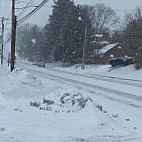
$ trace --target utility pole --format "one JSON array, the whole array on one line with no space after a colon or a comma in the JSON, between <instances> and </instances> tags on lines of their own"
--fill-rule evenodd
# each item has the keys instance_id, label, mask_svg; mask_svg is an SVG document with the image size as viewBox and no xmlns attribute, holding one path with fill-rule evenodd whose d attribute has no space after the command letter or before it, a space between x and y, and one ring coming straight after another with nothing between
<instances>
[{"instance_id":1,"label":"utility pole","mask_svg":"<svg viewBox=\"0 0 142 142\"><path fill-rule=\"evenodd\" d=\"M12 29L11 42L11 73L13 71L15 62L15 42L14 44L15 40L15 0L12 0Z\"/></svg>"},{"instance_id":2,"label":"utility pole","mask_svg":"<svg viewBox=\"0 0 142 142\"><path fill-rule=\"evenodd\" d=\"M85 35L84 40L83 51L82 64L81 69L84 69L85 67L85 51L87 38L87 24L85 24Z\"/></svg>"},{"instance_id":3,"label":"utility pole","mask_svg":"<svg viewBox=\"0 0 142 142\"><path fill-rule=\"evenodd\" d=\"M16 37L16 32L17 20L17 16L15 15L14 28L14 64L15 62L16 57L15 54L15 49Z\"/></svg>"},{"instance_id":4,"label":"utility pole","mask_svg":"<svg viewBox=\"0 0 142 142\"><path fill-rule=\"evenodd\" d=\"M4 17L2 17L2 32L1 45L1 50L2 48L1 55L1 66L3 63L3 43L4 31Z\"/></svg>"}]
</instances>

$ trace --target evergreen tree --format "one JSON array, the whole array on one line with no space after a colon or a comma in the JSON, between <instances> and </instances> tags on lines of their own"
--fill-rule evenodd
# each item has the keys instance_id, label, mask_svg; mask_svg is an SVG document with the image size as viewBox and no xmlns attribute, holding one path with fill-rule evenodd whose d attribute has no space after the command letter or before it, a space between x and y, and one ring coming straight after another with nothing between
<instances>
[{"instance_id":1,"label":"evergreen tree","mask_svg":"<svg viewBox=\"0 0 142 142\"><path fill-rule=\"evenodd\" d=\"M136 52L137 48L142 47L142 38L141 40L142 34L142 20L138 19L136 19L134 20L129 23L124 31L123 39L124 41L125 46L128 48L130 54L132 55Z\"/></svg>"},{"instance_id":2,"label":"evergreen tree","mask_svg":"<svg viewBox=\"0 0 142 142\"><path fill-rule=\"evenodd\" d=\"M49 24L45 27L46 31L46 36L50 46L50 50L53 54L56 60L65 61L72 63L74 63L78 62L79 59L82 58L82 51L84 39L85 29L85 27L89 20L86 18L88 18L85 14L85 12L79 7L81 6L75 6L73 2L69 0L58 0L53 7L53 12L51 16L50 17Z\"/></svg>"}]
</instances>

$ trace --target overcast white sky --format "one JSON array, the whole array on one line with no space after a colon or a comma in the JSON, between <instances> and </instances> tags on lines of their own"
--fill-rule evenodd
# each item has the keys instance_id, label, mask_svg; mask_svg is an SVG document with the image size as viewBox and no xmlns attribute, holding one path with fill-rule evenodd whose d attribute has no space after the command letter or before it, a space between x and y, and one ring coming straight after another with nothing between
<instances>
[{"instance_id":1,"label":"overcast white sky","mask_svg":"<svg viewBox=\"0 0 142 142\"><path fill-rule=\"evenodd\" d=\"M137 6L142 7L142 0L74 0L75 4L82 4L95 5L97 3L103 3L107 6L110 6L112 9L117 10L132 10L136 9ZM46 6L43 7L27 21L25 22L36 24L42 27L48 22L49 14L53 13L52 12L52 10L51 5L53 4L53 0L49 0L49 2L47 2ZM3 17L9 18L9 17L11 14L11 1L9 0L0 0L0 17L5 16ZM16 0L19 1L26 1L18 3L16 1L16 8L22 7L25 6L25 3L26 2L29 2L30 0ZM125 11L116 11L118 15L122 17L124 15ZM32 0L35 3L32 5L37 5L44 0ZM24 14L28 13L28 12L33 9L29 9L28 11L27 9L21 17L18 17L18 19L24 16ZM16 14L19 15L20 11L17 11ZM12 20L8 21L11 22L11 21Z\"/></svg>"}]
</instances>

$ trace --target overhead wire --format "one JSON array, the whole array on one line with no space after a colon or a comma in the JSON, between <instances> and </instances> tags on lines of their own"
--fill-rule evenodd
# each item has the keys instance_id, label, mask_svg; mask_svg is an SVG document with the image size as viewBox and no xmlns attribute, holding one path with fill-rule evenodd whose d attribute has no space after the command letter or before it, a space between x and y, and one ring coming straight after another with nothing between
<instances>
[{"instance_id":1,"label":"overhead wire","mask_svg":"<svg viewBox=\"0 0 142 142\"><path fill-rule=\"evenodd\" d=\"M8 5L9 0L3 0L3 2L5 2L5 9L3 10L4 24L4 31L11 30L9 27L9 26L6 25L11 24L10 22L9 24L11 13L10 11L9 15L7 9L8 11L8 7L9 3ZM7 34L7 32L5 33L9 36L5 36L3 37L7 39L4 39L4 46L7 42L8 44L9 39L10 41L11 35L12 34ZM1 2L2 0L0 0ZM5 48L4 47L4 49L5 49Z\"/></svg>"},{"instance_id":2,"label":"overhead wire","mask_svg":"<svg viewBox=\"0 0 142 142\"><path fill-rule=\"evenodd\" d=\"M34 14L43 6L47 3L46 2L50 1L49 0L45 0L42 2L37 6L35 6L37 7L28 14L22 18L18 20L17 26L18 25L24 22L28 19ZM9 33L7 39L5 43L6 44L10 41L11 37L11 33ZM23 13L26 8L27 8L29 4L32 4L30 3L34 1L30 0L27 4L25 9L24 7L24 10L21 12ZM10 14L8 17L9 21L10 19L11 11ZM8 23L7 22L7 24L8 24Z\"/></svg>"},{"instance_id":3,"label":"overhead wire","mask_svg":"<svg viewBox=\"0 0 142 142\"><path fill-rule=\"evenodd\" d=\"M122 9L124 10L118 9L113 11L120 12L132 12L137 10L135 9L124 9L126 10Z\"/></svg>"},{"instance_id":4,"label":"overhead wire","mask_svg":"<svg viewBox=\"0 0 142 142\"><path fill-rule=\"evenodd\" d=\"M42 7L50 0L43 0L43 2L42 2L37 6L36 7L35 9L34 9L29 13L25 16L18 20L17 26L18 25L24 22L28 19L34 14Z\"/></svg>"},{"instance_id":5,"label":"overhead wire","mask_svg":"<svg viewBox=\"0 0 142 142\"><path fill-rule=\"evenodd\" d=\"M30 0L22 9L22 10L17 16L19 17L23 15L25 11L29 8L31 4L33 4L35 0Z\"/></svg>"},{"instance_id":6,"label":"overhead wire","mask_svg":"<svg viewBox=\"0 0 142 142\"><path fill-rule=\"evenodd\" d=\"M17 4L20 4L18 3L22 2L27 4L22 8L21 9L19 7L19 11L20 10L22 11L18 14L18 17L20 17L24 14L27 9L31 7L35 7L35 9L33 10L25 16L18 20L18 24L17 22L18 25L23 23L24 22L28 19L40 9L42 7L47 5L45 5L47 1L48 2L50 0L43 0L43 2L42 2L37 6L32 6L32 4L33 4L35 0L29 0L29 1L28 3L24 1L19 0L18 2L17 0ZM113 11L120 12L131 12L137 10L135 9L128 9L124 10L118 9L119 10L115 10ZM5 44L10 40L11 36L11 34L8 34L8 38L5 43ZM5 2L7 3L6 5L5 14L3 15L6 15L7 9L8 0ZM11 11L7 18L7 19L11 20L11 17L10 19L11 15L12 11ZM5 29L8 24L11 24L7 21L5 25ZM4 0L0 0L0 8L1 6L1 1L6 1Z\"/></svg>"},{"instance_id":7,"label":"overhead wire","mask_svg":"<svg viewBox=\"0 0 142 142\"><path fill-rule=\"evenodd\" d=\"M4 14L4 17L6 17L7 8L8 6L8 0L6 2L6 6ZM5 22L4 30L6 30L8 19L6 18L7 20L6 24Z\"/></svg>"},{"instance_id":8,"label":"overhead wire","mask_svg":"<svg viewBox=\"0 0 142 142\"><path fill-rule=\"evenodd\" d=\"M1 11L1 0L0 1L0 13Z\"/></svg>"},{"instance_id":9,"label":"overhead wire","mask_svg":"<svg viewBox=\"0 0 142 142\"><path fill-rule=\"evenodd\" d=\"M16 9L20 10L21 9L23 10L19 13L18 18L19 16L20 18L21 14L22 16L25 11L26 9L27 11L27 8L31 7L35 7L35 9L30 12L30 13L18 20L18 25L22 23L28 19L29 18L43 6L45 6L45 3L50 0L44 0L43 3L42 1L40 5L36 6L32 6L31 3L33 3L33 0L30 0L26 5L26 6L19 8ZM113 11L120 12L134 11L136 10L134 10L115 10ZM25 2L23 1L20 1L17 3L21 2Z\"/></svg>"},{"instance_id":10,"label":"overhead wire","mask_svg":"<svg viewBox=\"0 0 142 142\"><path fill-rule=\"evenodd\" d=\"M27 2L19 0L17 0L16 3L16 4L23 3L27 4Z\"/></svg>"},{"instance_id":11,"label":"overhead wire","mask_svg":"<svg viewBox=\"0 0 142 142\"><path fill-rule=\"evenodd\" d=\"M4 18L5 16L7 11L8 1L8 0L6 2L6 6L4 14Z\"/></svg>"},{"instance_id":12,"label":"overhead wire","mask_svg":"<svg viewBox=\"0 0 142 142\"><path fill-rule=\"evenodd\" d=\"M8 21L11 21L11 16L12 10L11 10L7 18L6 17L7 20L5 24L5 28L7 28L7 25L11 25L12 24Z\"/></svg>"}]
</instances>

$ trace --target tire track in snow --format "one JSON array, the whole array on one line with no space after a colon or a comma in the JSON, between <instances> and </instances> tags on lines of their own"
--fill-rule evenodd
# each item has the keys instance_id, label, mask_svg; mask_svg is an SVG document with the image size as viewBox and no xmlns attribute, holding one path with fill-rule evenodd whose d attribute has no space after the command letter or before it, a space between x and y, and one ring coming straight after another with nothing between
<instances>
[{"instance_id":1,"label":"tire track in snow","mask_svg":"<svg viewBox=\"0 0 142 142\"><path fill-rule=\"evenodd\" d=\"M87 83L76 80L63 77L56 75L52 75L54 74L47 73L40 71L32 69L26 68L28 67L23 67L24 66L20 65L21 66L27 70L28 71L32 73L37 74L44 77L45 78L47 78L51 80L55 80L62 83L63 84L65 84L65 80L68 83L72 83L77 85L75 85L78 89L81 86L89 87L95 89L111 93L111 94L114 94L120 97L120 96L123 97L127 98L141 102L142 101L142 97L141 96L137 96L132 94L121 91L116 90L108 88L103 87L98 85L90 84L92 83ZM119 99L117 98L113 95L113 96L105 94L105 95L103 94L102 96L109 98L107 99L112 99L112 100L120 102L124 104L129 105L136 108L142 108L142 106L136 105L130 102L126 101L123 99Z\"/></svg>"},{"instance_id":2,"label":"tire track in snow","mask_svg":"<svg viewBox=\"0 0 142 142\"><path fill-rule=\"evenodd\" d=\"M63 71L56 69L52 70L54 69L48 69L48 70L60 72L68 74L70 74L83 77L91 78L92 80L92 78L95 79L99 79L105 81L114 82L115 83L119 83L132 86L141 87L142 87L142 80L138 80L130 79L123 78L111 76L108 76L96 74L91 75L90 73L90 75L86 74L73 73L68 71L65 71L61 70ZM126 82L127 81L129 82Z\"/></svg>"}]
</instances>

